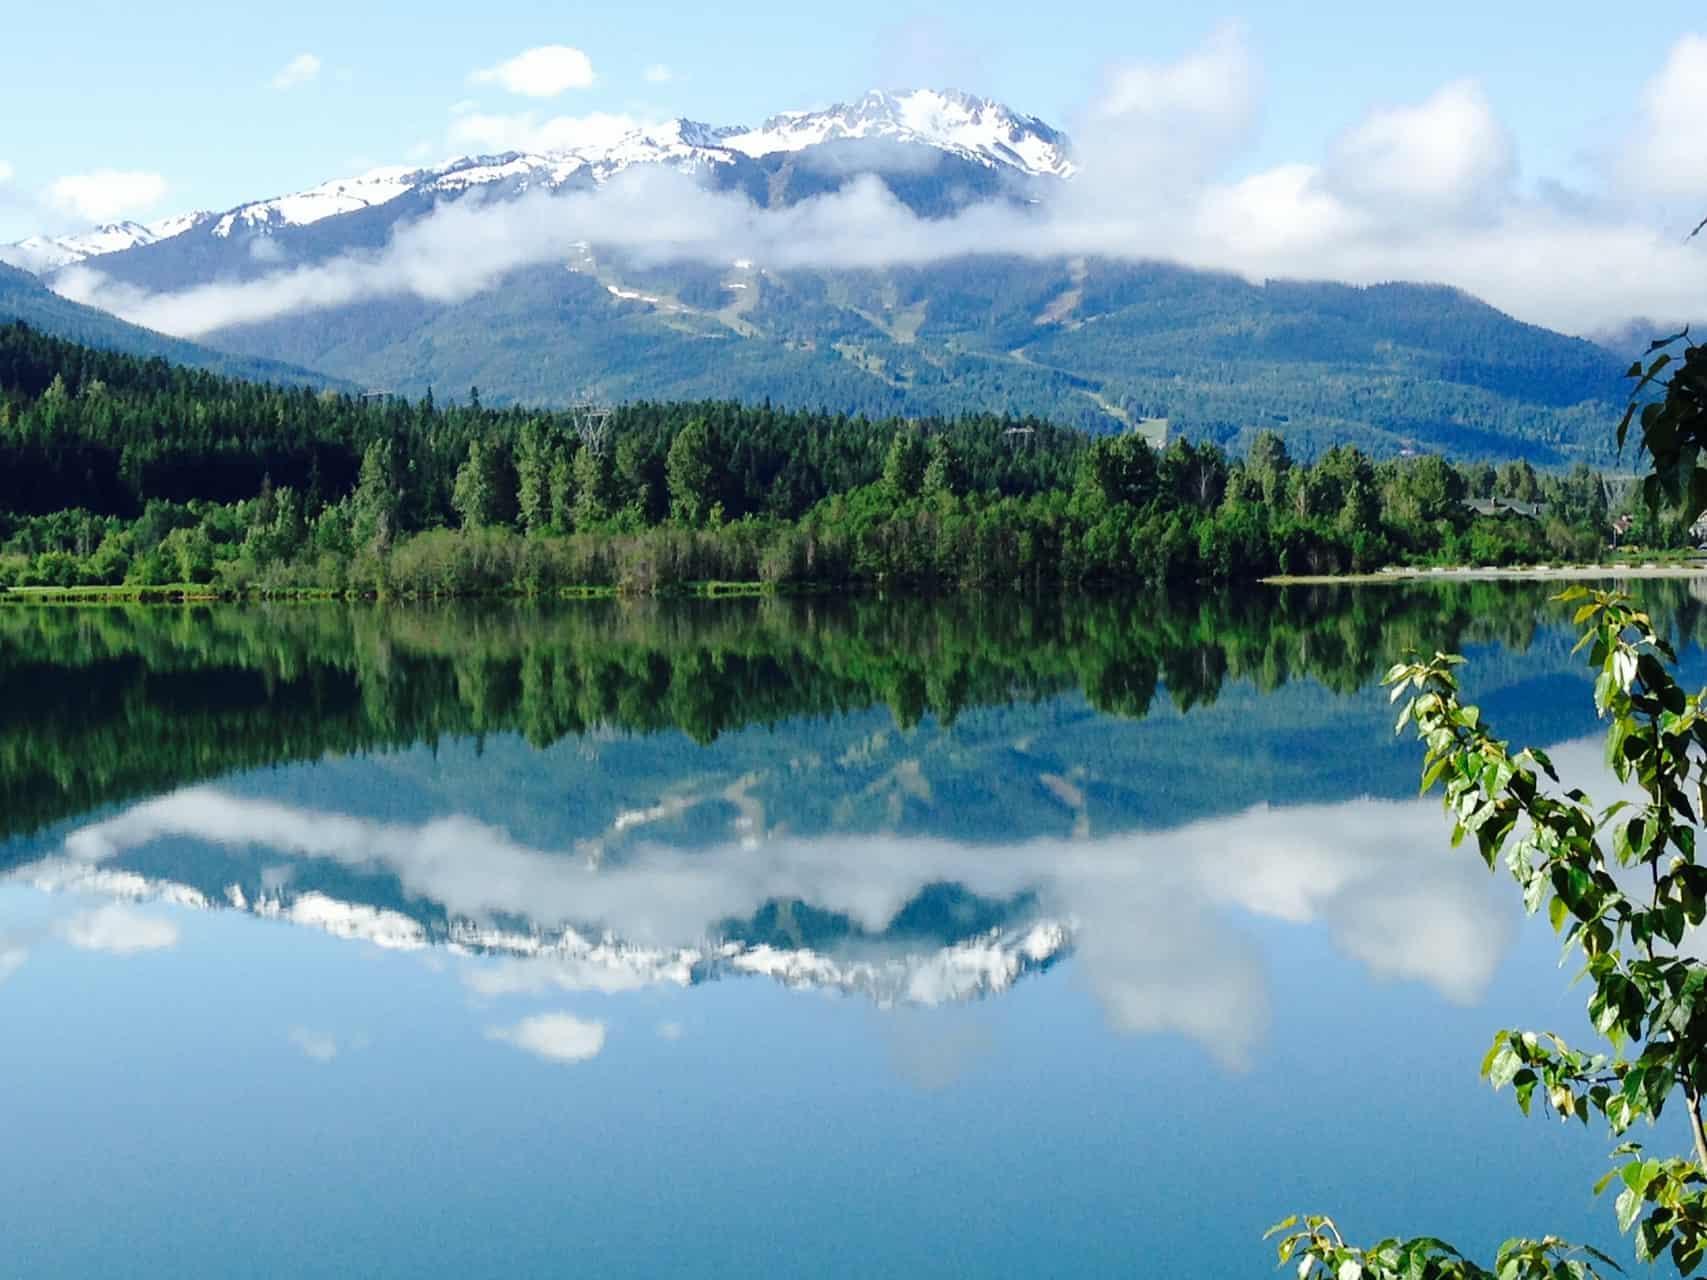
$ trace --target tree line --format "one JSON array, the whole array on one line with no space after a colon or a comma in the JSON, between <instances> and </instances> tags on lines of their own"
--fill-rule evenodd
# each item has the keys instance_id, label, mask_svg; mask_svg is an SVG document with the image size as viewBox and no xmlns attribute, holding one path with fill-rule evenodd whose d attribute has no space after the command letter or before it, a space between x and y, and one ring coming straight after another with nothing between
<instances>
[{"instance_id":1,"label":"tree line","mask_svg":"<svg viewBox=\"0 0 1707 1280\"><path fill-rule=\"evenodd\" d=\"M642 403L617 408L597 433L577 413L484 407L476 390L455 406L276 387L77 346L14 324L0 329L0 586L192 585L234 594L315 590L413 596L604 587L643 592L721 580L791 586L1226 582L1271 574L1366 570L1394 563L1501 563L1596 557L1613 531L1604 483L1587 468L1541 475L1526 463L1457 465L1436 455L1378 461L1346 445L1304 463L1272 429L1258 432L1244 458L1183 438L1157 448L1139 434L1100 438L1035 420L980 414L949 420L879 420L716 402ZM1640 505L1626 538L1650 546L1683 544L1684 531ZM1479 515L1466 501L1497 497L1518 505Z\"/></svg>"}]
</instances>

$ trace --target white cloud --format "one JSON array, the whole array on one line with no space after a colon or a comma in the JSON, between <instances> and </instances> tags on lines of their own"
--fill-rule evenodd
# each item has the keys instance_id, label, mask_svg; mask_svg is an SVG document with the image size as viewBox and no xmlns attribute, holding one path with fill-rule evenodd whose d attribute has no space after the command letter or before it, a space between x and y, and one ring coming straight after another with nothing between
<instances>
[{"instance_id":1,"label":"white cloud","mask_svg":"<svg viewBox=\"0 0 1707 1280\"><path fill-rule=\"evenodd\" d=\"M1494 213L1507 200L1516 169L1516 144L1497 119L1481 87L1466 80L1447 85L1419 105L1377 110L1340 138L1333 148L1323 175L1328 188L1354 203L1401 221L1416 218L1432 220L1472 213Z\"/></svg>"},{"instance_id":2,"label":"white cloud","mask_svg":"<svg viewBox=\"0 0 1707 1280\"><path fill-rule=\"evenodd\" d=\"M168 184L161 174L142 171L122 171L107 169L80 175L70 175L58 179L49 187L48 198L56 208L91 221L102 222L145 212L157 205L167 192Z\"/></svg>"},{"instance_id":3,"label":"white cloud","mask_svg":"<svg viewBox=\"0 0 1707 1280\"><path fill-rule=\"evenodd\" d=\"M19 970L26 961L29 952L23 947L0 944L0 982L4 982Z\"/></svg>"},{"instance_id":4,"label":"white cloud","mask_svg":"<svg viewBox=\"0 0 1707 1280\"><path fill-rule=\"evenodd\" d=\"M322 68L321 58L311 53L302 53L292 59L273 76L270 82L271 87L276 90L287 90L312 81L318 76Z\"/></svg>"},{"instance_id":5,"label":"white cloud","mask_svg":"<svg viewBox=\"0 0 1707 1280\"><path fill-rule=\"evenodd\" d=\"M665 1021L658 1024L656 1031L659 1037L667 1041L678 1041L684 1037L684 1027L679 1021Z\"/></svg>"},{"instance_id":6,"label":"white cloud","mask_svg":"<svg viewBox=\"0 0 1707 1280\"><path fill-rule=\"evenodd\" d=\"M453 149L486 152L518 151L535 153L571 151L586 147L605 147L646 126L644 121L622 114L595 113L579 116L538 117L535 113L491 114L475 111L461 114L452 123L449 134Z\"/></svg>"},{"instance_id":7,"label":"white cloud","mask_svg":"<svg viewBox=\"0 0 1707 1280\"><path fill-rule=\"evenodd\" d=\"M6 182L12 179L15 173L13 166L9 163L4 161L0 161L0 182Z\"/></svg>"},{"instance_id":8,"label":"white cloud","mask_svg":"<svg viewBox=\"0 0 1707 1280\"><path fill-rule=\"evenodd\" d=\"M657 84L668 83L674 78L671 68L664 64L658 63L647 67L644 72L644 79L649 83Z\"/></svg>"},{"instance_id":9,"label":"white cloud","mask_svg":"<svg viewBox=\"0 0 1707 1280\"><path fill-rule=\"evenodd\" d=\"M1620 184L1632 194L1698 201L1707 199L1707 158L1702 145L1703 121L1707 121L1707 34L1689 34L1676 41L1662 67L1644 88L1636 128L1621 142L1615 172Z\"/></svg>"},{"instance_id":10,"label":"white cloud","mask_svg":"<svg viewBox=\"0 0 1707 1280\"><path fill-rule=\"evenodd\" d=\"M476 71L469 76L471 83L496 84L514 94L538 98L554 97L570 89L590 87L596 81L590 59L579 49L562 45L549 45L528 50L496 66Z\"/></svg>"},{"instance_id":11,"label":"white cloud","mask_svg":"<svg viewBox=\"0 0 1707 1280\"><path fill-rule=\"evenodd\" d=\"M486 997L543 992L551 989L613 993L641 988L653 980L650 973L636 968L619 968L599 963L591 957L563 956L482 965L466 971L463 982L471 991Z\"/></svg>"},{"instance_id":12,"label":"white cloud","mask_svg":"<svg viewBox=\"0 0 1707 1280\"><path fill-rule=\"evenodd\" d=\"M337 1057L339 1050L337 1042L333 1035L297 1026L289 1031L289 1041L302 1053L311 1060L322 1063L329 1063Z\"/></svg>"},{"instance_id":13,"label":"white cloud","mask_svg":"<svg viewBox=\"0 0 1707 1280\"><path fill-rule=\"evenodd\" d=\"M1078 131L1076 150L1082 167L1154 197L1179 193L1180 185L1198 182L1218 171L1250 138L1257 122L1262 89L1262 75L1242 24L1222 23L1200 47L1174 63L1128 62L1114 64L1106 74L1102 92Z\"/></svg>"},{"instance_id":14,"label":"white cloud","mask_svg":"<svg viewBox=\"0 0 1707 1280\"><path fill-rule=\"evenodd\" d=\"M199 788L147 802L68 838L66 852L87 862L174 835L390 872L409 895L440 904L455 919L519 917L550 927L581 921L633 948L695 946L725 920L745 918L769 901L799 899L880 935L927 884L953 883L992 901L1031 895L1050 919L1074 920L1082 970L1117 1031L1186 1035L1231 1070L1250 1065L1272 1019L1266 965L1247 922L1266 919L1321 931L1376 978L1423 983L1450 1001L1479 999L1514 935L1517 914L1506 886L1494 883L1477 861L1445 850L1439 806L1433 799L1254 808L1168 830L1126 832L1082 841L1035 840L995 846L888 837L780 839L683 850L639 845L619 863L589 869L584 860L520 844L499 829L460 817L407 826L283 806ZM482 995L553 990L620 990L645 982L684 984L689 977L667 963L600 977L596 955L560 963L527 961L483 967L469 984ZM591 1023L539 1031L585 1050ZM1572 760L1570 745L1553 752L1556 760ZM954 999L931 990L910 999ZM521 1028L499 1035L518 1044Z\"/></svg>"},{"instance_id":15,"label":"white cloud","mask_svg":"<svg viewBox=\"0 0 1707 1280\"><path fill-rule=\"evenodd\" d=\"M489 1039L505 1042L549 1061L568 1064L591 1060L602 1051L606 1038L605 1024L598 1022L581 1020L567 1013L533 1015L508 1028L489 1028L486 1034Z\"/></svg>"},{"instance_id":16,"label":"white cloud","mask_svg":"<svg viewBox=\"0 0 1707 1280\"><path fill-rule=\"evenodd\" d=\"M60 931L67 942L79 949L124 955L171 948L177 944L180 936L178 926L172 921L143 913L123 904L113 903L77 915L63 924Z\"/></svg>"},{"instance_id":17,"label":"white cloud","mask_svg":"<svg viewBox=\"0 0 1707 1280\"><path fill-rule=\"evenodd\" d=\"M492 286L513 270L566 260L583 240L655 262L752 260L766 268L868 268L925 264L976 252L1167 261L1251 278L1327 279L1359 284L1408 279L1456 285L1525 320L1580 334L1619 326L1635 315L1693 317L1707 291L1707 241L1688 242L1627 202L1560 198L1544 184L1531 191L1519 185L1517 149L1479 87L1457 81L1415 103L1382 107L1329 140L1321 155L1251 173L1227 172L1260 117L1261 74L1240 26L1228 25L1178 62L1117 65L1077 131L1078 175L1041 206L978 205L950 218L920 219L871 177L788 208L760 209L738 191L714 192L683 173L631 168L597 191L451 204L397 231L388 247L245 281L204 284L160 296L118 286L85 269L60 276L60 291L148 326L187 336L294 312L402 295L453 302ZM451 122L452 141L463 149L551 151L606 145L641 125L624 115L545 116L468 112ZM1681 40L1648 96L1656 119L1672 93L1691 103L1707 77L1692 77L1707 40ZM1707 176L1679 150L1667 172ZM1686 147L1690 133L1673 122L1665 146Z\"/></svg>"}]
</instances>

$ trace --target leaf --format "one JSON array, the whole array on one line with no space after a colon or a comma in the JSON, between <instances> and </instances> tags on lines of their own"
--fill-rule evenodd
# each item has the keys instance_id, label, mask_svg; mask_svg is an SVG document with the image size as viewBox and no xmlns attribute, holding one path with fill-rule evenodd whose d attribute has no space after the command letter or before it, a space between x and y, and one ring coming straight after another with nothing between
<instances>
[{"instance_id":1,"label":"leaf","mask_svg":"<svg viewBox=\"0 0 1707 1280\"><path fill-rule=\"evenodd\" d=\"M1615 1211L1620 1233L1627 1233L1639 1214L1644 1203L1643 1199L1632 1190L1627 1189L1616 1198Z\"/></svg>"}]
</instances>

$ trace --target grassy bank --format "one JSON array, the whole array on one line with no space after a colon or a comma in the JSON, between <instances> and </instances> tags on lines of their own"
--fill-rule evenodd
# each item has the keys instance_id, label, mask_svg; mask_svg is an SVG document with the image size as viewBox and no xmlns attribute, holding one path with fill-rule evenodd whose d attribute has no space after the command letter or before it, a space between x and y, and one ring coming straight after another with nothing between
<instances>
[{"instance_id":1,"label":"grassy bank","mask_svg":"<svg viewBox=\"0 0 1707 1280\"><path fill-rule=\"evenodd\" d=\"M531 591L518 587L457 594L342 589L306 586L277 589L230 589L208 584L181 583L149 585L126 584L61 587L16 587L0 590L0 604L88 603L127 604L262 601L394 600L409 601L460 599L520 600L524 599L595 600L638 594L613 585L574 585ZM813 592L792 589L781 591L774 585L761 582L706 581L676 584L644 593L649 596L700 598L750 597L777 594L809 594Z\"/></svg>"}]
</instances>

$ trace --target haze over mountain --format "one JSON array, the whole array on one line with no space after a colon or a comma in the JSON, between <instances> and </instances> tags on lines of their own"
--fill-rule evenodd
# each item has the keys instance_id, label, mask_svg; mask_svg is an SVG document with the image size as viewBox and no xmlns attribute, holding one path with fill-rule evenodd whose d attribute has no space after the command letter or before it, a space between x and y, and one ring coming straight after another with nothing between
<instances>
[{"instance_id":1,"label":"haze over mountain","mask_svg":"<svg viewBox=\"0 0 1707 1280\"><path fill-rule=\"evenodd\" d=\"M1260 427L1280 427L1301 454L1352 441L1381 454L1415 448L1555 463L1608 456L1606 424L1621 393L1622 360L1592 344L1520 323L1460 292L1440 287L1263 282L1130 256L1062 252L1061 219L1083 202L1081 173L1067 137L1042 121L985 98L924 90L876 93L826 111L783 113L754 128L677 120L658 126L581 130L551 149L462 157L437 166L384 168L236 207L7 245L0 257L36 270L61 293L154 328L192 336L250 358L288 361L374 388L459 395L476 385L488 400L560 403L589 392L612 399L719 396L882 415L1009 409L1103 430L1170 430L1239 445Z\"/></svg>"},{"instance_id":2,"label":"haze over mountain","mask_svg":"<svg viewBox=\"0 0 1707 1280\"><path fill-rule=\"evenodd\" d=\"M90 346L138 356L158 358L235 377L287 385L338 386L340 380L273 360L235 355L128 323L102 311L69 300L55 293L30 273L0 263L0 318L22 320L39 329Z\"/></svg>"}]
</instances>

